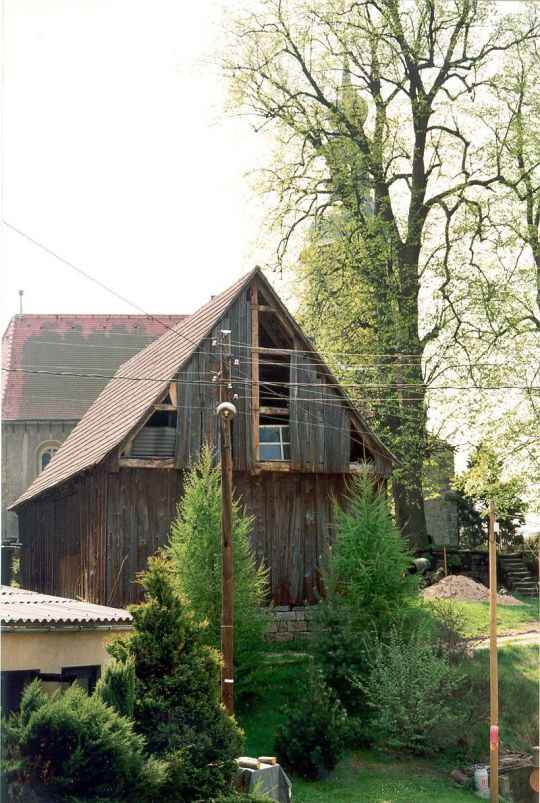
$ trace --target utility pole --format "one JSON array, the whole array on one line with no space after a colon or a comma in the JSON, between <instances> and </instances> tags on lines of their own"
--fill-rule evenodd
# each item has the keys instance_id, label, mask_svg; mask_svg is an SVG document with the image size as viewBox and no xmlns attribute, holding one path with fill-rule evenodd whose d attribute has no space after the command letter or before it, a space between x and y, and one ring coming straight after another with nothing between
<instances>
[{"instance_id":1,"label":"utility pole","mask_svg":"<svg viewBox=\"0 0 540 803\"><path fill-rule=\"evenodd\" d=\"M221 519L222 541L222 603L221 626L221 648L223 659L221 674L221 700L230 715L234 714L233 622L234 585L233 568L232 519L232 468L231 421L236 413L236 409L232 402L230 330L222 330L221 349L221 364L220 403L216 409L220 420L221 442Z\"/></svg>"},{"instance_id":2,"label":"utility pole","mask_svg":"<svg viewBox=\"0 0 540 803\"><path fill-rule=\"evenodd\" d=\"M489 553L489 583L490 605L490 785L490 803L498 803L499 799L498 781L499 759L498 694L498 666L496 616L497 594L496 538L495 506L492 498L489 503L489 526L488 531Z\"/></svg>"}]
</instances>

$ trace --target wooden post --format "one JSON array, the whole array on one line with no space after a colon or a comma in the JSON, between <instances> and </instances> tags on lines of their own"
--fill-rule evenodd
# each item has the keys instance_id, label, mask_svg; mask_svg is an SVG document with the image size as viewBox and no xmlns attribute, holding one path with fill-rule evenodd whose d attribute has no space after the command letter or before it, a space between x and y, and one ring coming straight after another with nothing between
<instances>
[{"instance_id":1,"label":"wooden post","mask_svg":"<svg viewBox=\"0 0 540 803\"><path fill-rule=\"evenodd\" d=\"M258 304L258 293L257 284L252 284L250 299L251 307L251 364L252 368L251 373L251 418L252 440L252 461L254 465L259 462L259 425L260 415L259 411L260 403L259 378L259 327Z\"/></svg>"},{"instance_id":2,"label":"wooden post","mask_svg":"<svg viewBox=\"0 0 540 803\"><path fill-rule=\"evenodd\" d=\"M223 658L221 673L221 700L230 715L234 714L234 698L233 694L234 682L233 653L233 614L234 592L232 529L232 459L231 436L231 421L233 414L220 413L221 447L221 518L222 540L222 604L221 627L221 650ZM223 330L221 349L221 401L229 402L232 397L231 374L230 332Z\"/></svg>"},{"instance_id":3,"label":"wooden post","mask_svg":"<svg viewBox=\"0 0 540 803\"><path fill-rule=\"evenodd\" d=\"M489 551L489 584L490 606L490 799L491 803L498 803L499 799L498 781L499 761L498 718L498 666L497 643L497 579L495 509L494 500L489 501L489 527L488 531Z\"/></svg>"}]
</instances>

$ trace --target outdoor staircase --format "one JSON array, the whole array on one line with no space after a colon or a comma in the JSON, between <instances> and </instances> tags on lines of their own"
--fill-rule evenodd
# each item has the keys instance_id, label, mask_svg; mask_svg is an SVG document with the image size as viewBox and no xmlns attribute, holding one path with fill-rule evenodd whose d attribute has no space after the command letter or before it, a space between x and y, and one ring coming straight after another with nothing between
<instances>
[{"instance_id":1,"label":"outdoor staircase","mask_svg":"<svg viewBox=\"0 0 540 803\"><path fill-rule=\"evenodd\" d=\"M505 574L508 585L510 590L526 596L535 596L539 594L538 584L531 575L524 563L521 555L503 555L498 558L499 565Z\"/></svg>"}]
</instances>

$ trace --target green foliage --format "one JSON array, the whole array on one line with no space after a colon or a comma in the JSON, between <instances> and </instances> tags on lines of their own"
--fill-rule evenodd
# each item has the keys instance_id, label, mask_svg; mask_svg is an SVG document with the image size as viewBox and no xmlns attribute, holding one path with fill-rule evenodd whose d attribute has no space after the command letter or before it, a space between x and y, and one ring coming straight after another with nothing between
<instances>
[{"instance_id":1,"label":"green foliage","mask_svg":"<svg viewBox=\"0 0 540 803\"><path fill-rule=\"evenodd\" d=\"M481 444L469 460L467 471L457 477L455 481L455 487L458 494L458 518L460 530L460 546L475 549L487 545L489 500L494 499L497 519L500 529L497 537L498 547L502 550L511 550L523 544L523 537L516 531L524 522L524 515L528 507L522 497L524 486L520 478L515 477L507 480L501 480L502 464L492 449L485 444Z\"/></svg>"},{"instance_id":2,"label":"green foliage","mask_svg":"<svg viewBox=\"0 0 540 803\"><path fill-rule=\"evenodd\" d=\"M361 476L352 480L343 508L336 506L336 534L327 567L322 570L327 600L348 610L356 622L379 633L388 628L407 608L416 598L419 586L418 576L407 573L412 561L412 556L391 518L385 496L375 489L370 478Z\"/></svg>"},{"instance_id":3,"label":"green foliage","mask_svg":"<svg viewBox=\"0 0 540 803\"><path fill-rule=\"evenodd\" d=\"M395 628L386 641L374 640L371 672L362 684L368 705L371 709L370 730L373 742L376 746L404 749L423 754L436 753L449 745L460 716L453 703L453 696L464 680L452 667L447 657L434 651L428 632L418 629L405 636Z\"/></svg>"},{"instance_id":4,"label":"green foliage","mask_svg":"<svg viewBox=\"0 0 540 803\"><path fill-rule=\"evenodd\" d=\"M357 619L353 612L336 604L331 600L326 600L317 607L313 621L313 651L317 666L322 671L325 681L334 691L350 716L361 717L364 711L363 697L356 683L357 678L364 676L368 669L368 655L365 647L369 633L359 628Z\"/></svg>"},{"instance_id":5,"label":"green foliage","mask_svg":"<svg viewBox=\"0 0 540 803\"><path fill-rule=\"evenodd\" d=\"M349 714L362 718L364 710L363 692L356 681L368 672L366 643L373 634L383 636L395 623L413 615L419 584L418 576L407 573L412 557L390 516L385 496L375 490L369 478L357 476L351 485L343 508L336 507L336 534L329 558L322 572L325 588L325 597L318 605L315 613L313 649L317 665L322 671L326 682L337 694Z\"/></svg>"},{"instance_id":6,"label":"green foliage","mask_svg":"<svg viewBox=\"0 0 540 803\"><path fill-rule=\"evenodd\" d=\"M204 625L197 622L184 600L175 588L170 564L161 556L150 558L148 571L141 575L140 581L146 592L145 602L132 606L134 632L126 639L118 640L110 645L110 652L121 662L132 659L135 669L135 700L134 713L137 730L146 737L149 750L167 763L167 780L160 794L160 801L188 802L213 798L228 790L236 769L235 759L241 752L244 736L233 718L229 717L220 702L220 661L218 653L212 648L202 643Z\"/></svg>"},{"instance_id":7,"label":"green foliage","mask_svg":"<svg viewBox=\"0 0 540 803\"><path fill-rule=\"evenodd\" d=\"M286 720L278 729L276 736L275 749L280 762L300 776L312 778L325 777L337 764L342 754L347 733L347 715L334 693L325 683L321 672L310 664L305 691L297 700L286 709Z\"/></svg>"},{"instance_id":8,"label":"green foliage","mask_svg":"<svg viewBox=\"0 0 540 803\"><path fill-rule=\"evenodd\" d=\"M213 452L207 444L202 450L185 477L183 497L178 505L177 516L171 527L169 551L174 574L179 590L188 599L197 619L209 623L202 635L206 643L220 649L221 595L221 489L220 467L213 464ZM236 700L253 692L260 676L263 654L266 619L261 609L268 591L267 571L256 563L249 536L252 521L236 499L233 505L234 614L234 637L235 693Z\"/></svg>"},{"instance_id":9,"label":"green foliage","mask_svg":"<svg viewBox=\"0 0 540 803\"><path fill-rule=\"evenodd\" d=\"M133 661L129 659L123 662L112 659L107 665L103 677L98 682L95 693L105 704L110 706L121 715L132 719L134 714L135 696L135 669Z\"/></svg>"},{"instance_id":10,"label":"green foliage","mask_svg":"<svg viewBox=\"0 0 540 803\"><path fill-rule=\"evenodd\" d=\"M97 695L90 697L75 683L66 692L57 691L50 698L40 690L39 681L35 680L25 689L19 711L3 723L3 771L9 780L16 780L29 790L45 796L51 793L61 800L92 800L96 798L115 801L155 801L164 780L165 765L153 758L146 758L143 752L144 739L134 732L133 723L103 703Z\"/></svg>"}]
</instances>

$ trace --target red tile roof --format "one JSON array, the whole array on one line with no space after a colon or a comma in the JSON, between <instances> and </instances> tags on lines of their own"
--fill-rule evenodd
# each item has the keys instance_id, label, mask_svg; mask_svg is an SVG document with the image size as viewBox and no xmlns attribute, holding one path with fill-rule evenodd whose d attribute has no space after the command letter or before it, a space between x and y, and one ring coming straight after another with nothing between
<instances>
[{"instance_id":1,"label":"red tile roof","mask_svg":"<svg viewBox=\"0 0 540 803\"><path fill-rule=\"evenodd\" d=\"M2 420L76 420L80 419L122 363L187 316L107 315L62 315L16 315L10 322L2 339Z\"/></svg>"},{"instance_id":2,"label":"red tile roof","mask_svg":"<svg viewBox=\"0 0 540 803\"><path fill-rule=\"evenodd\" d=\"M2 627L11 629L16 625L48 626L53 625L78 625L90 627L94 625L103 626L129 626L133 618L127 610L93 604L82 601L52 596L24 589L1 585L0 590L0 619Z\"/></svg>"},{"instance_id":3,"label":"red tile roof","mask_svg":"<svg viewBox=\"0 0 540 803\"><path fill-rule=\"evenodd\" d=\"M12 507L18 506L22 503L65 481L78 472L89 469L98 463L127 437L131 431L144 417L200 343L213 329L229 306L254 276L256 269L245 276L221 294L214 297L195 313L179 323L122 365L57 452L53 459Z\"/></svg>"}]
</instances>

